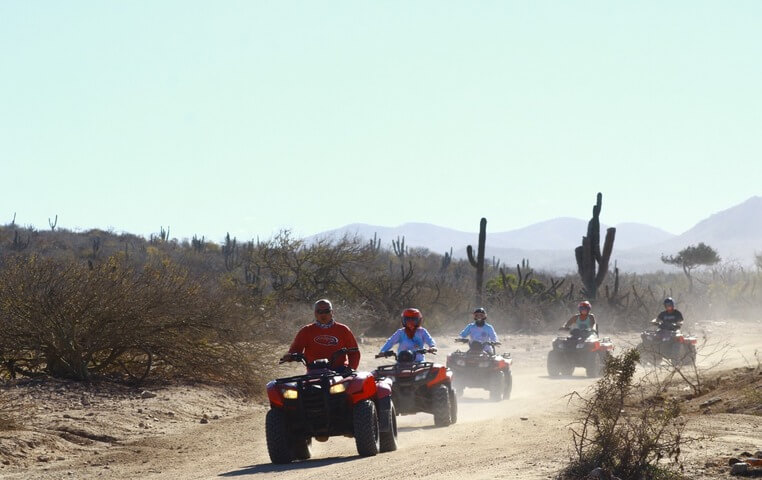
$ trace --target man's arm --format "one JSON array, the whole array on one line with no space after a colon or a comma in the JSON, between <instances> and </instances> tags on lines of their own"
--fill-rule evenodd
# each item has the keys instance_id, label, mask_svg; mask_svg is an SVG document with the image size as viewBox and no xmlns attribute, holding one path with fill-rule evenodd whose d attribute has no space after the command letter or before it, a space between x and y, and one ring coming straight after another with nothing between
<instances>
[{"instance_id":1,"label":"man's arm","mask_svg":"<svg viewBox=\"0 0 762 480\"><path fill-rule=\"evenodd\" d=\"M306 340L305 342L306 334L306 327L299 330L292 343L289 349L288 353L303 353L306 346Z\"/></svg>"},{"instance_id":2,"label":"man's arm","mask_svg":"<svg viewBox=\"0 0 762 480\"><path fill-rule=\"evenodd\" d=\"M289 361L291 353L303 353L305 346L305 342L304 340L305 336L304 332L305 328L301 328L298 332L289 348L288 352L281 357L281 361Z\"/></svg>"},{"instance_id":3,"label":"man's arm","mask_svg":"<svg viewBox=\"0 0 762 480\"><path fill-rule=\"evenodd\" d=\"M354 370L358 368L360 360L360 354L359 350L351 352L347 353L349 363L349 367ZM348 348L357 348L358 346L357 342L352 332L347 328L346 332L345 347Z\"/></svg>"},{"instance_id":4,"label":"man's arm","mask_svg":"<svg viewBox=\"0 0 762 480\"><path fill-rule=\"evenodd\" d=\"M402 331L398 329L386 342L382 347L381 346L380 352L385 352L389 350L392 346L399 342L399 337L401 332Z\"/></svg>"},{"instance_id":5,"label":"man's arm","mask_svg":"<svg viewBox=\"0 0 762 480\"><path fill-rule=\"evenodd\" d=\"M429 333L425 328L422 328L422 332L424 341L429 347L436 347L436 343Z\"/></svg>"},{"instance_id":6,"label":"man's arm","mask_svg":"<svg viewBox=\"0 0 762 480\"><path fill-rule=\"evenodd\" d=\"M470 323L461 331L460 336L463 338L469 337L468 336L473 325L474 324Z\"/></svg>"},{"instance_id":7,"label":"man's arm","mask_svg":"<svg viewBox=\"0 0 762 480\"><path fill-rule=\"evenodd\" d=\"M499 341L495 330L493 326L490 326L489 333L490 341L494 342L498 342Z\"/></svg>"}]
</instances>

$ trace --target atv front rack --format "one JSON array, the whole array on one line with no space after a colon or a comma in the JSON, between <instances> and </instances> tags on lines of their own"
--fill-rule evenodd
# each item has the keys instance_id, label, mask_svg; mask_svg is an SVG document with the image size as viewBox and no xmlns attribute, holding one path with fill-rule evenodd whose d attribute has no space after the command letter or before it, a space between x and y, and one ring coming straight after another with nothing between
<instances>
[{"instance_id":1,"label":"atv front rack","mask_svg":"<svg viewBox=\"0 0 762 480\"><path fill-rule=\"evenodd\" d=\"M355 372L344 374L340 373L330 370L318 373L309 373L288 377L276 379L275 382L277 384L289 383L321 378L327 378L337 376L347 377L351 376L355 376L358 374Z\"/></svg>"},{"instance_id":2,"label":"atv front rack","mask_svg":"<svg viewBox=\"0 0 762 480\"><path fill-rule=\"evenodd\" d=\"M376 373L380 376L389 376L393 375L396 376L402 373L412 374L419 371L433 368L434 364L433 362L416 362L411 364L397 364L380 366L376 368Z\"/></svg>"}]
</instances>

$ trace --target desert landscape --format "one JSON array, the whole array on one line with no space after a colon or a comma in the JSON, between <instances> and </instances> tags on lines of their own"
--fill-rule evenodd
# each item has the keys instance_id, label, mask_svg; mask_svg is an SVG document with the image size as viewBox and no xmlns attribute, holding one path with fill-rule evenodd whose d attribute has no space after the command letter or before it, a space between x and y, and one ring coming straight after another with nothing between
<instances>
[{"instance_id":1,"label":"desert landscape","mask_svg":"<svg viewBox=\"0 0 762 480\"><path fill-rule=\"evenodd\" d=\"M268 406L265 398L245 399L215 388L193 385L140 390L104 385L88 388L72 382L24 380L2 388L1 400L19 414L17 427L0 433L0 477L9 479L120 478L160 479L257 478L309 479L319 476L339 478L361 475L364 479L394 478L403 472L414 478L552 479L569 459L571 444L570 426L575 420L575 405L567 395L574 391L584 394L595 381L578 369L573 377L548 378L544 364L552 335L509 335L502 348L513 355L514 390L511 399L490 403L484 390L468 389L459 402L459 422L448 427L435 428L429 414L398 417L400 449L368 458L358 457L352 438L331 438L325 443L313 442L313 459L286 465L271 465L265 444L264 415ZM714 339L732 331L721 366L715 366L715 358L700 358L699 367L714 367L705 380L714 386L705 395L684 401L685 436L699 439L686 445L682 458L687 478L706 480L729 476L728 460L745 452L754 453L762 447L762 419L759 402L755 411L733 409L747 394L762 398L762 374L758 353L762 338L757 322L698 322L692 329ZM371 369L383 361L372 358L384 339L367 337L363 344L361 369ZM612 336L618 351L635 345L637 333ZM457 347L448 336L441 336L438 360ZM671 394L685 397L690 389L678 381ZM280 374L298 373L299 368L283 366ZM712 407L700 407L705 401L720 398Z\"/></svg>"}]
</instances>

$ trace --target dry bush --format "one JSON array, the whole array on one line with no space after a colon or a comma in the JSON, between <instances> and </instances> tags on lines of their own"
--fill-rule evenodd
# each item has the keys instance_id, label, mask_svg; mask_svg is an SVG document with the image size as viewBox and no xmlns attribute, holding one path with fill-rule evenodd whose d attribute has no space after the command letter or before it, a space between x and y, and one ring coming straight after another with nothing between
<instances>
[{"instance_id":1,"label":"dry bush","mask_svg":"<svg viewBox=\"0 0 762 480\"><path fill-rule=\"evenodd\" d=\"M579 402L579 416L572 428L574 455L570 464L563 470L560 479L583 479L594 469L599 467L624 480L650 480L680 478L679 471L682 467L679 456L682 447L687 441L683 436L684 424L681 420L680 406L676 401L668 400L655 404L647 395L647 390L635 384L634 375L639 356L637 350L631 349L616 357L611 357L605 367L604 375L595 385L589 396L582 396L575 392L569 397Z\"/></svg>"},{"instance_id":2,"label":"dry bush","mask_svg":"<svg viewBox=\"0 0 762 480\"><path fill-rule=\"evenodd\" d=\"M121 374L136 382L150 376L219 380L247 367L247 353L239 344L241 323L233 320L231 306L215 291L214 284L191 276L167 258L157 255L142 266L134 266L118 254L101 263L82 263L30 255L6 257L0 273L0 320L4 334L0 342L8 374L38 375L44 372L56 377L86 380L97 374Z\"/></svg>"}]
</instances>

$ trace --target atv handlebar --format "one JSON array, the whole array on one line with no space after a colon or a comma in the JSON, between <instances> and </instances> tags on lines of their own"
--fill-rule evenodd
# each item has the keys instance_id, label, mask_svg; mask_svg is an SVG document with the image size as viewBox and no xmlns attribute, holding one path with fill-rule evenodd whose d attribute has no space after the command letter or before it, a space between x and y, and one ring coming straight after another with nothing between
<instances>
[{"instance_id":1,"label":"atv handlebar","mask_svg":"<svg viewBox=\"0 0 762 480\"><path fill-rule=\"evenodd\" d=\"M482 342L474 340L475 341L482 344L483 345L495 346L502 345L502 343L498 341L499 342L494 342L488 341ZM460 337L455 339L456 342L465 343L469 343L472 341L467 338L464 338Z\"/></svg>"},{"instance_id":2,"label":"atv handlebar","mask_svg":"<svg viewBox=\"0 0 762 480\"><path fill-rule=\"evenodd\" d=\"M300 352L295 352L293 353L287 353L284 357L280 359L278 363L281 364L288 362L298 361L302 363L306 366L308 363L304 354ZM359 352L359 348L355 347L351 348L346 348L346 347L338 350L333 353L329 359L329 363L333 363L336 357L349 353L354 352Z\"/></svg>"},{"instance_id":3,"label":"atv handlebar","mask_svg":"<svg viewBox=\"0 0 762 480\"><path fill-rule=\"evenodd\" d=\"M381 358L394 357L396 360L398 357L398 353L390 350L385 352L381 352L375 355L375 358ZM413 354L427 354L427 353L436 355L437 349L436 347L432 347L425 349L420 349L412 351Z\"/></svg>"}]
</instances>

